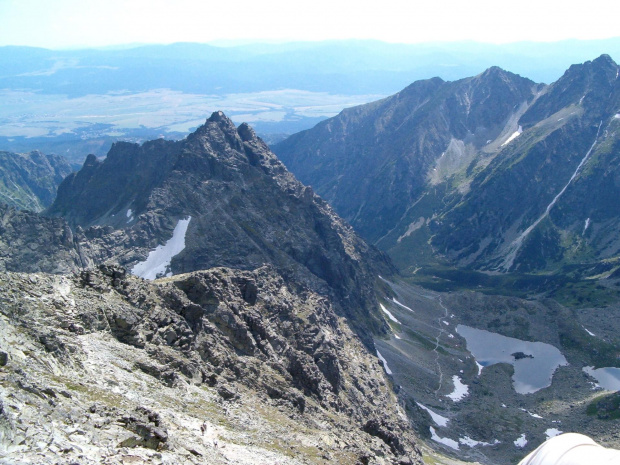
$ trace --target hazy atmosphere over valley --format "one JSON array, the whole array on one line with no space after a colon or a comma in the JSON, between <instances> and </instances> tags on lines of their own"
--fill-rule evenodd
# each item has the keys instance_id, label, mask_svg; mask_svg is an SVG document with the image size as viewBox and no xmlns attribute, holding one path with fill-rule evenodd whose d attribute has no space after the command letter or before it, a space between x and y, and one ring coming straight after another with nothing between
<instances>
[{"instance_id":1,"label":"hazy atmosphere over valley","mask_svg":"<svg viewBox=\"0 0 620 465\"><path fill-rule=\"evenodd\" d=\"M418 3L390 0L376 4L353 2L214 2L154 0L0 0L0 464L162 464L563 465L620 463L620 61L619 6L601 0L575 5L557 1L508 4L487 1Z\"/></svg>"}]
</instances>

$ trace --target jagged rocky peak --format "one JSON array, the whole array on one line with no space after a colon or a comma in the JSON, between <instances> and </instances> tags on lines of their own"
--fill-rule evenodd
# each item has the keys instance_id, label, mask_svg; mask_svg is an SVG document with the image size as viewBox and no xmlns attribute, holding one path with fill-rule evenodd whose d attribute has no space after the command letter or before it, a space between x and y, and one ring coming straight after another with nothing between
<instances>
[{"instance_id":1,"label":"jagged rocky peak","mask_svg":"<svg viewBox=\"0 0 620 465\"><path fill-rule=\"evenodd\" d=\"M183 152L184 156L194 157L207 155L215 157L222 161L227 160L228 165L239 167L247 163L253 166L261 166L266 173L275 176L291 177L284 166L273 154L265 143L261 140L247 123L243 123L237 128L231 120L221 111L215 111L207 120L205 124L200 127L193 133L189 135L187 139L192 145L199 144L188 151Z\"/></svg>"},{"instance_id":2,"label":"jagged rocky peak","mask_svg":"<svg viewBox=\"0 0 620 465\"><path fill-rule=\"evenodd\" d=\"M374 283L378 274L391 274L394 270L385 256L365 243L312 190L299 183L247 124L236 126L221 112L215 112L205 123L184 140L173 142L159 140L140 144L116 143L107 158L100 162L90 158L81 170L62 184L56 201L48 211L49 215L65 217L73 227L84 227L82 254L92 263L115 261L145 277L182 273L224 266L248 270L270 262L289 279L334 298L339 310L348 315L361 334L384 329L374 294ZM155 263L159 257L167 258L161 263Z\"/></svg>"}]
</instances>

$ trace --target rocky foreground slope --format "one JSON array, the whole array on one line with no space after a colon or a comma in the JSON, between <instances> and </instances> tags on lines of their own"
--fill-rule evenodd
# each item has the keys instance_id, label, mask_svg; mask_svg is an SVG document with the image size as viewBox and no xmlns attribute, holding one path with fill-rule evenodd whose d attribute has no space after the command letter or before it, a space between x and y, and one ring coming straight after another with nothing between
<instances>
[{"instance_id":1,"label":"rocky foreground slope","mask_svg":"<svg viewBox=\"0 0 620 465\"><path fill-rule=\"evenodd\" d=\"M306 463L421 463L406 420L376 358L370 356L327 299L313 292L291 289L270 266L246 272L220 268L175 276L151 283L128 275L120 268L105 267L68 276L41 274L3 273L0 277L0 463L112 463L253 463L301 464Z\"/></svg>"},{"instance_id":2,"label":"rocky foreground slope","mask_svg":"<svg viewBox=\"0 0 620 465\"><path fill-rule=\"evenodd\" d=\"M388 332L376 298L378 273L393 272L387 258L361 240L312 190L299 184L246 124L237 128L219 111L182 142L152 141L142 145L117 143L104 162L89 156L81 170L65 178L46 217L4 206L0 211L0 363L0 459L5 463L282 463L421 464L415 438L375 352L372 336Z\"/></svg>"}]
</instances>

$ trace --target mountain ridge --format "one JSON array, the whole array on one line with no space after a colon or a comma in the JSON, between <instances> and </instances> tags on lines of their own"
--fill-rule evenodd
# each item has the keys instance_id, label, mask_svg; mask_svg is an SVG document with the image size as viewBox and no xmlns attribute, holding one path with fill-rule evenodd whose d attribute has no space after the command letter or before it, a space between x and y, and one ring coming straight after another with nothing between
<instances>
[{"instance_id":1,"label":"mountain ridge","mask_svg":"<svg viewBox=\"0 0 620 465\"><path fill-rule=\"evenodd\" d=\"M325 136L325 129L353 110L346 110L340 115L274 146L274 150L303 182L312 185L367 239L388 252L402 270L412 272L422 264L438 264L483 270L528 271L556 268L566 261L595 258L597 250L607 250L599 258L613 258L611 231L614 227L608 222L596 246L580 252L566 241L578 242L576 220L560 229L549 225L547 219L555 220L574 188L583 182L595 163L604 159L604 166L614 166L613 158L619 100L618 67L608 54L594 60L570 67L559 80L549 86L539 85L515 77L494 66L472 78L451 83L449 87L439 81L432 98L446 100L442 112L444 124L417 121L405 134L381 132L371 141L360 134L393 113L376 111L385 101L395 101L402 93L354 110L371 115L356 135L352 127L336 136ZM370 165L349 176L350 166L360 166L359 158L369 149L377 153ZM387 146L393 155L389 165L384 163L385 154L364 145ZM476 121L488 124L494 114L504 124L496 124L493 132ZM347 183L364 195L344 194L339 186ZM416 141L426 143L427 156L410 148ZM418 104L404 104L402 114L418 112ZM521 98L510 102L502 92L502 88ZM507 85L516 82L530 90L528 94ZM425 81L411 84L403 92L429 84ZM544 244L531 240L529 226ZM393 207L391 215L381 214L386 205ZM408 151L414 154L414 163L407 163ZM581 220L581 229L589 223L587 214ZM329 164L330 170L316 170L322 164ZM471 96L479 106L469 107ZM406 139L418 131L415 141ZM386 176L390 169L399 175ZM400 122L407 125L407 119L401 116ZM332 160L343 160L335 165Z\"/></svg>"},{"instance_id":2,"label":"mountain ridge","mask_svg":"<svg viewBox=\"0 0 620 465\"><path fill-rule=\"evenodd\" d=\"M459 166L471 163L471 152L506 132L511 118L523 111L520 107L533 100L539 88L533 82L497 68L491 68L477 76L453 82L446 82L438 78L415 82L392 97L367 105L345 110L338 116L318 125L314 129L297 134L274 146L274 151L303 182L314 186L318 193L334 206L336 210L369 240L373 243L385 235L406 210L406 204L419 195L430 172L454 139L454 150L464 155L455 157ZM363 180L370 176L378 179L387 189L372 185L367 186ZM376 199L375 206L360 219L368 205L363 199ZM353 124L358 132L353 135L345 127ZM494 91L493 96L485 95L492 82ZM491 106L483 104L492 98ZM338 173L339 178L332 177L331 173ZM349 158L348 151L355 154Z\"/></svg>"}]
</instances>

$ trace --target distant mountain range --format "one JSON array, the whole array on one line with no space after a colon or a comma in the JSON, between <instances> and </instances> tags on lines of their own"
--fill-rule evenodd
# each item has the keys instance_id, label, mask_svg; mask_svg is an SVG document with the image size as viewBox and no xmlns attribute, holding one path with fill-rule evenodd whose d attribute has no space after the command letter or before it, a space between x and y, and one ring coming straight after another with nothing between
<instances>
[{"instance_id":1,"label":"distant mountain range","mask_svg":"<svg viewBox=\"0 0 620 465\"><path fill-rule=\"evenodd\" d=\"M345 94L390 93L417 79L437 76L447 80L454 80L475 74L481 69L496 65L540 82L552 82L572 63L580 62L603 52L620 57L620 38L602 40L584 41L572 40L550 43L525 42L501 45L471 42L412 44L395 44L360 40L248 45L225 47L193 43L180 43L168 45L146 45L123 49L50 50L30 47L0 47L0 60L3 64L0 88L30 89L49 94L65 94L73 97L119 91L139 92L156 88L167 88L187 93L208 94L246 93L266 90L291 89Z\"/></svg>"},{"instance_id":2,"label":"distant mountain range","mask_svg":"<svg viewBox=\"0 0 620 465\"><path fill-rule=\"evenodd\" d=\"M274 146L275 151L302 182L309 184L365 237L389 253L401 269L413 271L420 265L441 264L490 271L550 271L566 265L605 262L605 272L616 270L620 247L617 237L619 224L617 171L620 142L620 91L619 66L606 54L592 61L570 67L562 77L548 87L494 67L475 77L452 82L435 79L418 81L388 99L349 109Z\"/></svg>"},{"instance_id":3,"label":"distant mountain range","mask_svg":"<svg viewBox=\"0 0 620 465\"><path fill-rule=\"evenodd\" d=\"M81 164L88 152L104 157L113 142L119 140L142 142L160 137L179 139L199 126L205 113L223 109L236 124L248 121L265 140L277 142L287 135L309 128L344 108L372 101L396 92L415 80L437 77L451 81L474 75L491 66L497 66L538 82L555 81L569 65L606 53L618 60L620 56L620 38L594 41L566 41L554 43L521 43L498 45L474 43L391 44L373 41L345 41L250 45L227 47L191 43L139 46L131 48L94 50L52 50L24 47L0 47L0 150L27 152L34 150L65 155L74 163Z\"/></svg>"}]
</instances>

